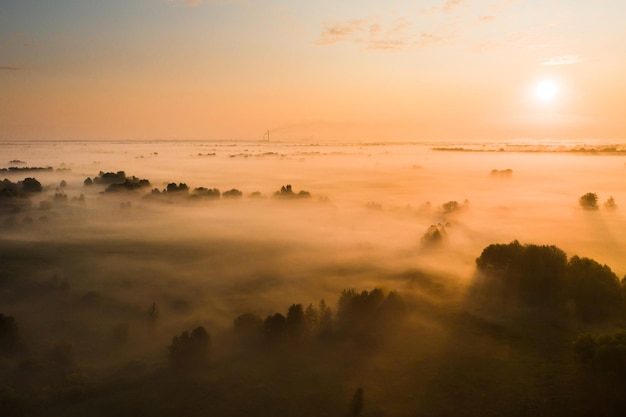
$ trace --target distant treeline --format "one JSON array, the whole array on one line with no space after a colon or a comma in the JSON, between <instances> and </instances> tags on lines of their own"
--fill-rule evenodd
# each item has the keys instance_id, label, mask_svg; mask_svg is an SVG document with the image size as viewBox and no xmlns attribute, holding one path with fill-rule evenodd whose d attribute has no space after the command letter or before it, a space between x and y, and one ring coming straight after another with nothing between
<instances>
[{"instance_id":1,"label":"distant treeline","mask_svg":"<svg viewBox=\"0 0 626 417\"><path fill-rule=\"evenodd\" d=\"M485 148L474 148L460 147L434 147L430 149L435 151L458 152L487 152L485 153L498 152L525 153L578 153L591 154L622 155L626 154L626 150L611 146L598 148L593 148L579 147L566 149L558 148L539 147L537 148L528 147L523 149L519 148L507 148L501 147L497 149L484 147Z\"/></svg>"},{"instance_id":2,"label":"distant treeline","mask_svg":"<svg viewBox=\"0 0 626 417\"><path fill-rule=\"evenodd\" d=\"M230 198L238 198L243 196L243 192L235 188L222 192L217 188L197 187L191 190L186 183L177 183L173 182L168 184L165 189L152 188L149 194L145 195L146 198L153 199L157 199L163 197L189 197L193 199L198 199L205 198L209 199ZM105 193L125 191L134 191L151 187L150 181L146 179L141 179L134 176L127 176L124 171L112 172L101 172L94 178L89 177L84 180L84 185L88 187L95 185L105 185ZM286 199L299 198L307 198L311 197L310 192L302 190L298 192L293 191L292 186L288 184L283 186L273 194L274 197ZM258 198L263 196L260 192L256 191L248 195L253 198Z\"/></svg>"},{"instance_id":3,"label":"distant treeline","mask_svg":"<svg viewBox=\"0 0 626 417\"><path fill-rule=\"evenodd\" d=\"M6 168L0 168L0 172L5 173L21 172L42 171L53 171L53 167L10 167Z\"/></svg>"}]
</instances>

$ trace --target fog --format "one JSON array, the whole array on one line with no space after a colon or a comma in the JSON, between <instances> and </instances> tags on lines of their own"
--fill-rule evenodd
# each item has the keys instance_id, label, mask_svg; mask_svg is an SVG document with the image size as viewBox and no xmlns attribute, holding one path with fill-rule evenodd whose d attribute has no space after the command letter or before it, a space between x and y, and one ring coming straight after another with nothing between
<instances>
[{"instance_id":1,"label":"fog","mask_svg":"<svg viewBox=\"0 0 626 417\"><path fill-rule=\"evenodd\" d=\"M384 335L388 343L379 349L362 351L359 344L334 346L308 360L313 368L323 362L344 364L316 373L325 389L309 388L306 395L295 392L276 394L284 404L268 410L290 416L318 401L326 405L320 414L348 411L353 392L363 386L365 399L364 415L470 415L484 405L470 385L458 388L461 378L478 375L467 363L487 366L488 357L504 363L524 348L507 339L504 351L499 339L486 341L468 329L467 349L460 355L455 338L466 327L462 318L448 319L463 310L476 273L476 259L488 244L518 241L524 244L556 245L570 255L586 256L609 266L618 277L626 275L626 215L626 156L621 152L580 152L575 145L543 146L487 144L441 148L434 144L335 144L155 142L36 142L0 144L2 178L15 183L34 177L43 189L27 196L28 205L0 205L0 241L3 270L0 274L0 313L16 318L25 352L14 362L2 361L3 370L13 372L27 359L35 362L60 345L71 344L85 389L76 403L33 388L34 382L15 398L39 397L32 409L26 399L14 410L37 414L48 401L57 415L78 415L87 408L100 416L112 411L131 416L133 407L106 408L100 389L124 364L141 362L140 379L167 366L167 348L175 335L202 325L211 335L214 353L212 375L241 372L242 393L249 396L247 406L232 405L226 393L212 411L226 415L259 415L244 372L227 368L229 353L238 349L230 333L235 317L248 312L264 318L297 303L317 305L322 298L335 311L343 289L397 291L408 308L407 324ZM149 187L107 193L107 184L85 185L85 179L118 172L151 182ZM489 375L483 383L508 398L510 407L495 405L494 412L511 412L521 400L512 394L530 382L507 378L503 389L499 375ZM285 373L285 382L306 377L290 375L288 361L273 370L249 371L257 377ZM579 198L587 192L597 193L599 209L589 210L580 206ZM466 408L463 414L444 405L446 395L457 395ZM199 186L221 191L221 198L191 197ZM544 378L520 362L511 369L527 378ZM188 191L164 192L171 183L188 185ZM424 236L432 225L443 234L439 240ZM234 188L242 193L240 198L226 198L223 193ZM289 184L294 193L281 198L275 194ZM557 403L534 415L548 414ZM612 196L617 207L603 205ZM125 340L122 347L114 347L116 338ZM558 402L570 394L557 392ZM150 317L153 304L159 312Z\"/></svg>"}]
</instances>

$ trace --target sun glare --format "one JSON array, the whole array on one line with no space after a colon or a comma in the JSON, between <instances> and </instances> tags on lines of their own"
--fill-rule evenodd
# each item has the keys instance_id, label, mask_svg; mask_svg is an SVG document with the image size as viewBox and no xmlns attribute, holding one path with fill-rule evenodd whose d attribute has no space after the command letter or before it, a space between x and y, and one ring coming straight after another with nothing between
<instances>
[{"instance_id":1,"label":"sun glare","mask_svg":"<svg viewBox=\"0 0 626 417\"><path fill-rule=\"evenodd\" d=\"M550 80L541 80L535 87L535 95L539 100L544 101L550 101L554 100L557 95L558 91L558 86L554 81Z\"/></svg>"}]
</instances>

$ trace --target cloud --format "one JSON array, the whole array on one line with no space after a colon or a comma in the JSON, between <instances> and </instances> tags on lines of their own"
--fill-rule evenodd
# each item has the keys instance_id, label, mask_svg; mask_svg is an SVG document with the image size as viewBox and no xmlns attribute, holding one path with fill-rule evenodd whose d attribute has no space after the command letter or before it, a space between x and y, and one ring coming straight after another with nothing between
<instances>
[{"instance_id":1,"label":"cloud","mask_svg":"<svg viewBox=\"0 0 626 417\"><path fill-rule=\"evenodd\" d=\"M385 24L374 18L368 19L355 19L342 22L325 22L323 30L319 37L314 43L323 46L341 43L350 43L361 46L368 50L400 50L433 44L445 40L445 36L440 34L423 32L419 33L411 33L412 24L406 19L402 18Z\"/></svg>"},{"instance_id":2,"label":"cloud","mask_svg":"<svg viewBox=\"0 0 626 417\"><path fill-rule=\"evenodd\" d=\"M446 13L450 13L454 11L457 8L465 3L465 0L449 0L444 4L443 9Z\"/></svg>"},{"instance_id":3,"label":"cloud","mask_svg":"<svg viewBox=\"0 0 626 417\"><path fill-rule=\"evenodd\" d=\"M424 32L420 34L419 39L416 43L421 46L425 46L437 43L444 41L444 39L442 36L431 33Z\"/></svg>"},{"instance_id":4,"label":"cloud","mask_svg":"<svg viewBox=\"0 0 626 417\"><path fill-rule=\"evenodd\" d=\"M25 68L14 66L0 66L0 71L21 71Z\"/></svg>"},{"instance_id":5,"label":"cloud","mask_svg":"<svg viewBox=\"0 0 626 417\"><path fill-rule=\"evenodd\" d=\"M359 35L363 35L368 27L369 27L372 32L371 27L375 25L368 25L366 21L361 19L356 19L343 22L335 23L324 22L324 28L316 44L321 45L328 45L349 40L356 41L351 37Z\"/></svg>"},{"instance_id":6,"label":"cloud","mask_svg":"<svg viewBox=\"0 0 626 417\"><path fill-rule=\"evenodd\" d=\"M497 19L496 18L496 17L492 15L485 15L487 16L482 16L479 20L480 23L487 23L492 22Z\"/></svg>"},{"instance_id":7,"label":"cloud","mask_svg":"<svg viewBox=\"0 0 626 417\"><path fill-rule=\"evenodd\" d=\"M570 65L577 64L585 61L585 59L580 56L575 54L569 55L564 55L553 57L541 63L546 66Z\"/></svg>"},{"instance_id":8,"label":"cloud","mask_svg":"<svg viewBox=\"0 0 626 417\"><path fill-rule=\"evenodd\" d=\"M428 15L446 13L452 13L458 8L466 3L466 0L448 0L442 6L438 5L428 7L420 9L420 14L424 15Z\"/></svg>"},{"instance_id":9,"label":"cloud","mask_svg":"<svg viewBox=\"0 0 626 417\"><path fill-rule=\"evenodd\" d=\"M367 41L367 49L376 50L398 50L403 49L411 45L407 42L402 40L374 40Z\"/></svg>"}]
</instances>

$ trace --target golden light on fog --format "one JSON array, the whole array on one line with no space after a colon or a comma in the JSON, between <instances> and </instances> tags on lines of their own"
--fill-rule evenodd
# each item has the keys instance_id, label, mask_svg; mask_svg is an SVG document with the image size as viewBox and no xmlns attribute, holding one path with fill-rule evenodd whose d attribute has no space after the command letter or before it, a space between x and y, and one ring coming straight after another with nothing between
<instances>
[{"instance_id":1,"label":"golden light on fog","mask_svg":"<svg viewBox=\"0 0 626 417\"><path fill-rule=\"evenodd\" d=\"M535 85L534 92L535 97L539 100L543 102L550 102L556 99L559 92L559 88L557 83L553 80L545 79L540 81Z\"/></svg>"}]
</instances>

